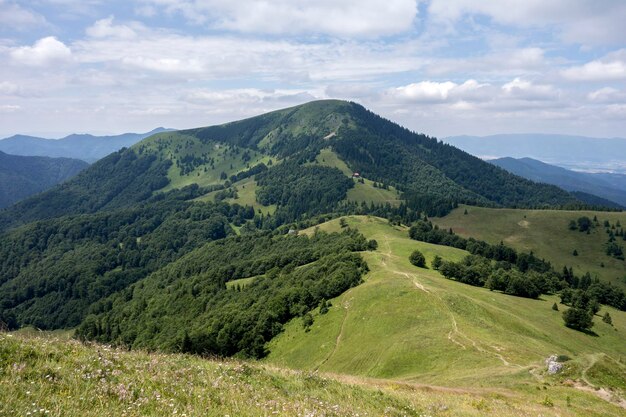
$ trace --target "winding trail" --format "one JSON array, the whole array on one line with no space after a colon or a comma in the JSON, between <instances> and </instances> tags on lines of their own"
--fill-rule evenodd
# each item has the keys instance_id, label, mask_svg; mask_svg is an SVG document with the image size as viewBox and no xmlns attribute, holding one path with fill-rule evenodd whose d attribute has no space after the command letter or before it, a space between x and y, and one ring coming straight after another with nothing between
<instances>
[{"instance_id":1,"label":"winding trail","mask_svg":"<svg viewBox=\"0 0 626 417\"><path fill-rule=\"evenodd\" d=\"M484 348L475 340L471 338L459 330L458 324L454 315L448 304L435 292L428 290L423 284L419 282L414 274L391 269L388 270L392 273L402 275L411 280L414 284L416 288L434 296L436 301L447 313L451 322L452 329L447 336L448 340L465 350L469 347L460 340L463 340L469 344L477 351L496 358L501 361L503 365L520 369L526 368L521 365L513 363L506 359L501 353L492 351ZM384 242L387 249L383 254L383 257L381 262L384 267L388 267L384 259L386 257L390 258L394 257L391 248L388 235L384 235Z\"/></svg>"},{"instance_id":2,"label":"winding trail","mask_svg":"<svg viewBox=\"0 0 626 417\"><path fill-rule=\"evenodd\" d=\"M351 305L353 298L351 298L343 302L342 306L345 311L340 328L340 330L335 340L335 343L333 349L314 369L314 371L318 371L320 367L324 365L336 352L343 336L344 332L345 324L347 320L349 309Z\"/></svg>"}]
</instances>

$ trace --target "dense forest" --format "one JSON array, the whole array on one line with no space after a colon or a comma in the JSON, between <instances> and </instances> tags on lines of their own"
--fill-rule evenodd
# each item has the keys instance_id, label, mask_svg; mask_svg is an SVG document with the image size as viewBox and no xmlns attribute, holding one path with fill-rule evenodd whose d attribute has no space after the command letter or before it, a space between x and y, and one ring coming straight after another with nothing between
<instances>
[{"instance_id":1,"label":"dense forest","mask_svg":"<svg viewBox=\"0 0 626 417\"><path fill-rule=\"evenodd\" d=\"M34 156L17 156L4 153L0 151L0 208L6 207L20 200L32 195L46 190L53 186L74 176L89 165L85 162L77 159L40 157Z\"/></svg>"},{"instance_id":2,"label":"dense forest","mask_svg":"<svg viewBox=\"0 0 626 417\"><path fill-rule=\"evenodd\" d=\"M271 232L228 238L202 247L116 295L99 303L93 310L96 315L89 316L78 329L79 337L127 346L228 356L237 354L249 357L262 357L265 353L265 344L281 330L283 324L293 317L302 317L325 300L335 297L359 283L367 266L355 252L367 249L367 242L363 236L354 231L347 230L340 234L315 233L312 237L298 236L280 237ZM252 282L227 288L226 283L235 280L254 277Z\"/></svg>"},{"instance_id":3,"label":"dense forest","mask_svg":"<svg viewBox=\"0 0 626 417\"><path fill-rule=\"evenodd\" d=\"M193 203L175 198L187 193L172 193L169 197L151 204L91 214L71 216L33 223L5 234L0 244L0 320L16 325L31 324L43 329L72 327L80 323L91 304L135 282L209 241L223 238L232 233L231 222L240 223L255 216L253 208L217 203Z\"/></svg>"},{"instance_id":4,"label":"dense forest","mask_svg":"<svg viewBox=\"0 0 626 417\"><path fill-rule=\"evenodd\" d=\"M9 227L32 221L72 214L91 213L101 210L129 207L151 197L154 191L162 188L168 183L167 172L172 161L159 159L156 155L147 155L139 156L131 149L122 149L98 161L72 179L43 193L20 202L0 212L0 231L5 230Z\"/></svg>"}]
</instances>

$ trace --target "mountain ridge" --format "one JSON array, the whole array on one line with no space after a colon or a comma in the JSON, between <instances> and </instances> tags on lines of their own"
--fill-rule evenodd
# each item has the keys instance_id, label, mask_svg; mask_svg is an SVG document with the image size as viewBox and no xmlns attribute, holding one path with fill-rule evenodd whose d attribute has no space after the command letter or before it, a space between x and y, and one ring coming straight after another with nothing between
<instances>
[{"instance_id":1,"label":"mountain ridge","mask_svg":"<svg viewBox=\"0 0 626 417\"><path fill-rule=\"evenodd\" d=\"M467 135L446 137L444 141L482 158L491 159L506 157L520 158L528 157L570 169L590 171L626 173L626 162L618 156L626 154L626 138L594 138L582 136L550 134L497 134L486 136L473 136Z\"/></svg>"},{"instance_id":2,"label":"mountain ridge","mask_svg":"<svg viewBox=\"0 0 626 417\"><path fill-rule=\"evenodd\" d=\"M108 207L119 207L145 200L160 190L164 191L195 184L210 187L225 187L226 180L256 166L267 166L271 159L292 161L294 172L307 169L303 164L314 161L322 149L330 147L353 171L374 182L393 187L403 193L407 201L435 200L439 208L431 213L441 213L459 203L500 206L554 207L581 204L576 198L555 186L535 183L513 175L436 139L416 133L374 114L356 103L337 100L327 100L313 102L221 125L186 130L157 133L127 149L116 152L100 160L73 180L42 195L19 204L9 212L0 213L0 228L6 228L8 224L70 214L89 213ZM52 210L46 199L65 202ZM118 195L127 195L127 202Z\"/></svg>"},{"instance_id":3,"label":"mountain ridge","mask_svg":"<svg viewBox=\"0 0 626 417\"><path fill-rule=\"evenodd\" d=\"M542 182L556 185L568 191L577 191L596 195L603 198L610 200L622 207L626 207L626 175L617 174L589 173L573 171L563 168L545 163L535 159L529 158L517 158L506 157L493 160L489 160L489 162L522 177L538 182Z\"/></svg>"},{"instance_id":4,"label":"mountain ridge","mask_svg":"<svg viewBox=\"0 0 626 417\"><path fill-rule=\"evenodd\" d=\"M71 134L59 139L50 139L26 135L14 135L0 140L0 150L13 155L28 156L68 157L83 160L90 164L107 155L124 147L128 147L153 134L172 130L160 127L145 133L127 133L116 135L99 136L88 134Z\"/></svg>"},{"instance_id":5,"label":"mountain ridge","mask_svg":"<svg viewBox=\"0 0 626 417\"><path fill-rule=\"evenodd\" d=\"M11 155L0 151L0 209L32 195L46 190L61 182L73 177L81 171L89 166L86 162L77 159L67 158L57 158Z\"/></svg>"}]
</instances>

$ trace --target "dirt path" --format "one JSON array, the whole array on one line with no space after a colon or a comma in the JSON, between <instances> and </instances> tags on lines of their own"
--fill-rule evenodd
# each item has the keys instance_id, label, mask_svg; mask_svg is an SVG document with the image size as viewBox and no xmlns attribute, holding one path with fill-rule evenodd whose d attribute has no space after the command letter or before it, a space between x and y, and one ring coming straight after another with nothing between
<instances>
[{"instance_id":1,"label":"dirt path","mask_svg":"<svg viewBox=\"0 0 626 417\"><path fill-rule=\"evenodd\" d=\"M320 367L324 365L336 352L343 336L344 332L345 324L347 320L349 309L354 298L349 298L351 299L345 301L342 306L345 311L340 328L340 330L335 340L335 344L332 351L314 368L314 371L318 371Z\"/></svg>"},{"instance_id":2,"label":"dirt path","mask_svg":"<svg viewBox=\"0 0 626 417\"><path fill-rule=\"evenodd\" d=\"M419 282L414 274L392 269L388 269L388 271L395 274L402 275L411 280L414 284L416 288L434 296L436 301L447 313L450 319L452 329L447 336L449 341L466 350L470 344L473 349L484 354L495 357L504 365L508 367L514 367L520 369L525 369L522 365L512 363L504 357L501 353L497 352L497 348L494 347L494 351L483 348L477 341L471 338L459 330L457 322L453 312L448 305L436 292L432 292ZM383 256L380 262L384 268L388 268L385 258L389 259L394 258L389 241L389 236L385 234L383 240L386 250L381 252Z\"/></svg>"}]
</instances>

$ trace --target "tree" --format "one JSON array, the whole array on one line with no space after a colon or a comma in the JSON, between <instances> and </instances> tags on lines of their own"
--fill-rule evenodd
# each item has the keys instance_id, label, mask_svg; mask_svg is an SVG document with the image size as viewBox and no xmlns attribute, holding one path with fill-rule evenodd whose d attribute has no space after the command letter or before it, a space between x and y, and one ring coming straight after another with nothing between
<instances>
[{"instance_id":1,"label":"tree","mask_svg":"<svg viewBox=\"0 0 626 417\"><path fill-rule=\"evenodd\" d=\"M593 316L590 311L579 308L573 307L563 312L563 319L566 326L574 329L583 331L590 329L593 325Z\"/></svg>"},{"instance_id":2,"label":"tree","mask_svg":"<svg viewBox=\"0 0 626 417\"><path fill-rule=\"evenodd\" d=\"M431 267L436 270L438 270L440 267L443 261L441 257L439 255L435 255L431 263Z\"/></svg>"},{"instance_id":3,"label":"tree","mask_svg":"<svg viewBox=\"0 0 626 417\"><path fill-rule=\"evenodd\" d=\"M559 311L558 306L556 302L554 302L552 306L552 310L557 311Z\"/></svg>"},{"instance_id":4,"label":"tree","mask_svg":"<svg viewBox=\"0 0 626 417\"><path fill-rule=\"evenodd\" d=\"M339 221L339 223L342 229L343 228L344 228L348 226L347 222L345 218L341 218Z\"/></svg>"},{"instance_id":5,"label":"tree","mask_svg":"<svg viewBox=\"0 0 626 417\"><path fill-rule=\"evenodd\" d=\"M319 310L320 314L325 314L327 313L329 308L328 305L328 304L325 299L321 299L323 300L320 303L320 305Z\"/></svg>"},{"instance_id":6,"label":"tree","mask_svg":"<svg viewBox=\"0 0 626 417\"><path fill-rule=\"evenodd\" d=\"M610 325L612 325L612 319L608 311L604 315L603 314L602 321Z\"/></svg>"},{"instance_id":7,"label":"tree","mask_svg":"<svg viewBox=\"0 0 626 417\"><path fill-rule=\"evenodd\" d=\"M577 222L578 228L580 232L585 232L592 228L593 226L591 219L590 220L587 216L583 216L578 218Z\"/></svg>"},{"instance_id":8,"label":"tree","mask_svg":"<svg viewBox=\"0 0 626 417\"><path fill-rule=\"evenodd\" d=\"M464 211L464 215L467 215L468 214L468 210L466 208Z\"/></svg>"},{"instance_id":9,"label":"tree","mask_svg":"<svg viewBox=\"0 0 626 417\"><path fill-rule=\"evenodd\" d=\"M421 268L426 268L426 261L424 255L418 250L414 250L411 254L409 258L410 262L414 265Z\"/></svg>"},{"instance_id":10,"label":"tree","mask_svg":"<svg viewBox=\"0 0 626 417\"><path fill-rule=\"evenodd\" d=\"M578 257L578 253L576 249L575 248L572 254L572 255L576 257L577 255Z\"/></svg>"},{"instance_id":11,"label":"tree","mask_svg":"<svg viewBox=\"0 0 626 417\"><path fill-rule=\"evenodd\" d=\"M377 241L373 239L372 239L368 241L368 250L369 250L373 251L377 249L378 245Z\"/></svg>"},{"instance_id":12,"label":"tree","mask_svg":"<svg viewBox=\"0 0 626 417\"><path fill-rule=\"evenodd\" d=\"M569 224L568 226L569 230L577 230L577 228L576 221L574 220L570 220Z\"/></svg>"},{"instance_id":13,"label":"tree","mask_svg":"<svg viewBox=\"0 0 626 417\"><path fill-rule=\"evenodd\" d=\"M304 328L306 332L310 331L310 327L313 325L314 321L312 316L310 313L306 313L303 317L303 328Z\"/></svg>"}]
</instances>

